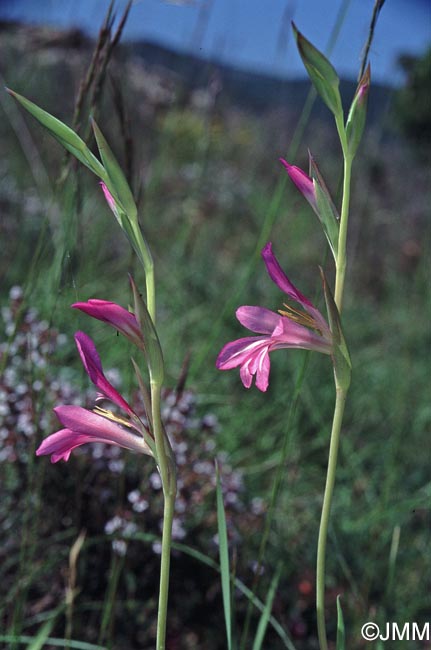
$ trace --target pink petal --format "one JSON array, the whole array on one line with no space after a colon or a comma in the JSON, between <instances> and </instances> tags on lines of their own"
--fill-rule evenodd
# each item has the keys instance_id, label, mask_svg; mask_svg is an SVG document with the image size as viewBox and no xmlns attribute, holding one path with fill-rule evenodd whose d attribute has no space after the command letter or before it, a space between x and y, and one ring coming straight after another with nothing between
<instances>
[{"instance_id":1,"label":"pink petal","mask_svg":"<svg viewBox=\"0 0 431 650\"><path fill-rule=\"evenodd\" d=\"M108 442L104 439L84 434L80 434L68 429L63 429L51 435L44 440L36 451L36 455L51 455L51 462L55 463L62 459L66 461L68 460L73 449L89 442L100 442L104 443Z\"/></svg>"},{"instance_id":2,"label":"pink petal","mask_svg":"<svg viewBox=\"0 0 431 650\"><path fill-rule=\"evenodd\" d=\"M136 345L142 347L144 343L142 333L134 315L119 305L113 302L97 299L91 299L86 302L78 302L73 304L72 307L80 310L96 319L100 320L109 324L119 331Z\"/></svg>"},{"instance_id":3,"label":"pink petal","mask_svg":"<svg viewBox=\"0 0 431 650\"><path fill-rule=\"evenodd\" d=\"M272 334L280 318L280 315L266 308L255 306L242 306L237 309L236 314L238 320L243 326L254 332L264 334Z\"/></svg>"},{"instance_id":4,"label":"pink petal","mask_svg":"<svg viewBox=\"0 0 431 650\"><path fill-rule=\"evenodd\" d=\"M304 309L308 313L312 316L320 330L330 338L330 331L325 319L320 312L293 284L288 278L282 269L277 259L272 251L272 243L268 242L262 250L262 256L266 266L269 276L278 287L292 299L298 302Z\"/></svg>"},{"instance_id":5,"label":"pink petal","mask_svg":"<svg viewBox=\"0 0 431 650\"><path fill-rule=\"evenodd\" d=\"M245 337L228 343L223 347L218 356L216 362L216 367L221 370L226 370L234 368L246 362L253 357L257 349L260 349L262 345L269 345L271 341L270 337L260 337Z\"/></svg>"},{"instance_id":6,"label":"pink petal","mask_svg":"<svg viewBox=\"0 0 431 650\"><path fill-rule=\"evenodd\" d=\"M143 453L147 453L148 448L142 437L129 432L124 429L118 424L98 414L78 406L70 405L64 405L53 408L59 420L64 427L76 433L86 435L101 441L120 446Z\"/></svg>"},{"instance_id":7,"label":"pink petal","mask_svg":"<svg viewBox=\"0 0 431 650\"><path fill-rule=\"evenodd\" d=\"M263 392L266 392L269 384L270 362L270 358L269 353L270 349L268 346L264 346L254 355L249 366L249 371L251 374L256 376L256 387Z\"/></svg>"},{"instance_id":8,"label":"pink petal","mask_svg":"<svg viewBox=\"0 0 431 650\"><path fill-rule=\"evenodd\" d=\"M285 293L294 300L298 302L303 306L312 306L312 304L293 284L288 278L282 269L277 259L272 251L272 243L268 242L262 250L261 254L266 266L268 274L275 284Z\"/></svg>"},{"instance_id":9,"label":"pink petal","mask_svg":"<svg viewBox=\"0 0 431 650\"><path fill-rule=\"evenodd\" d=\"M84 367L91 380L104 396L109 399L131 415L135 413L130 406L106 378L104 374L101 362L95 346L92 339L83 332L77 332L75 335L75 341Z\"/></svg>"},{"instance_id":10,"label":"pink petal","mask_svg":"<svg viewBox=\"0 0 431 650\"><path fill-rule=\"evenodd\" d=\"M248 337L231 342L225 345L217 358L216 367L221 370L228 370L240 366L240 377L243 384L246 388L251 387L253 376L256 375L256 385L263 393L267 390L269 379L270 364L269 353L272 343L271 337L265 337Z\"/></svg>"}]
</instances>

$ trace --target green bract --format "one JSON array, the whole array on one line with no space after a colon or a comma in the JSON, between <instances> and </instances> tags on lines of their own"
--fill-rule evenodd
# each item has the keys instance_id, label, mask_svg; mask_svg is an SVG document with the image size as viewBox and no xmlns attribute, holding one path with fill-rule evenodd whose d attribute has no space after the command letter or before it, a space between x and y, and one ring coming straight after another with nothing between
<instances>
[{"instance_id":1,"label":"green bract","mask_svg":"<svg viewBox=\"0 0 431 650\"><path fill-rule=\"evenodd\" d=\"M339 78L334 68L327 58L309 41L298 31L294 23L292 23L294 33L299 53L311 80L316 90L333 114L337 117L343 114L341 99L339 89Z\"/></svg>"},{"instance_id":2,"label":"green bract","mask_svg":"<svg viewBox=\"0 0 431 650\"><path fill-rule=\"evenodd\" d=\"M143 339L145 343L145 354L148 366L151 382L160 386L163 382L164 376L164 363L163 356L158 336L152 320L147 308L139 293L139 292L132 278L130 278L134 299L134 313L142 333Z\"/></svg>"},{"instance_id":3,"label":"green bract","mask_svg":"<svg viewBox=\"0 0 431 650\"><path fill-rule=\"evenodd\" d=\"M351 376L351 362L349 353L342 330L339 312L330 288L327 282L324 272L320 269L322 279L329 324L333 339L333 347L332 356L334 367L335 381L337 390L347 391L350 384Z\"/></svg>"},{"instance_id":4,"label":"green bract","mask_svg":"<svg viewBox=\"0 0 431 650\"><path fill-rule=\"evenodd\" d=\"M360 80L353 99L349 112L346 124L346 136L349 155L352 157L354 156L361 140L366 118L370 81L370 66L368 65L367 69Z\"/></svg>"},{"instance_id":5,"label":"green bract","mask_svg":"<svg viewBox=\"0 0 431 650\"><path fill-rule=\"evenodd\" d=\"M339 229L339 215L330 195L329 191L317 165L310 152L309 154L310 170L310 177L312 178L315 192L316 210L315 210L321 224L335 260L337 261Z\"/></svg>"}]
</instances>

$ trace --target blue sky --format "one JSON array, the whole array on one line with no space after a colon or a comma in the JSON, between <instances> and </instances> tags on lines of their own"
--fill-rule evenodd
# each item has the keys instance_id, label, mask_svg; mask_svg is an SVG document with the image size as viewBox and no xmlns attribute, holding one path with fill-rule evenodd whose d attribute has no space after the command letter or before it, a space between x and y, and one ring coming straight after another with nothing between
<instances>
[{"instance_id":1,"label":"blue sky","mask_svg":"<svg viewBox=\"0 0 431 650\"><path fill-rule=\"evenodd\" d=\"M186 5L160 0L135 0L125 33L126 39L146 39L253 70L295 78L304 74L288 27L290 18L294 19L299 29L321 49L325 48L340 11L345 8L345 15L339 38L330 58L342 77L356 78L362 49L367 36L374 0L190 0ZM402 53L421 54L431 43L431 0L387 0L381 12L371 53L372 74L375 81L400 83L402 76L396 65L397 56ZM96 33L109 0L0 0L0 17L23 18L36 22L49 23L60 26L76 25L91 33ZM116 0L118 12L125 6L125 0Z\"/></svg>"}]
</instances>

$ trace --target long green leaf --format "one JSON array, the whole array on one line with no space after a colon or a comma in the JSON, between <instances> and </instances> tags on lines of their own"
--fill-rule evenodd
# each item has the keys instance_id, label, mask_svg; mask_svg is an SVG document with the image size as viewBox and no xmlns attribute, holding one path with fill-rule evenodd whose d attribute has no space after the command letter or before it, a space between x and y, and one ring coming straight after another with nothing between
<instances>
[{"instance_id":1,"label":"long green leaf","mask_svg":"<svg viewBox=\"0 0 431 650\"><path fill-rule=\"evenodd\" d=\"M216 472L217 482L216 486L217 506L218 533L221 576L223 603L225 619L228 650L232 649L232 622L231 599L231 588L227 531L226 521L220 477L218 466L216 463Z\"/></svg>"},{"instance_id":2,"label":"long green leaf","mask_svg":"<svg viewBox=\"0 0 431 650\"><path fill-rule=\"evenodd\" d=\"M261 650L264 639L271 614L273 602L278 584L280 579L281 567L279 567L276 572L272 580L269 588L265 605L260 618L255 637L252 650Z\"/></svg>"},{"instance_id":3,"label":"long green leaf","mask_svg":"<svg viewBox=\"0 0 431 650\"><path fill-rule=\"evenodd\" d=\"M45 622L42 626L37 634L33 639L27 646L27 650L42 650L51 632L55 622L55 618L53 617Z\"/></svg>"},{"instance_id":4,"label":"long green leaf","mask_svg":"<svg viewBox=\"0 0 431 650\"><path fill-rule=\"evenodd\" d=\"M104 181L108 180L106 171L103 166L90 150L85 143L73 130L58 119L23 96L15 92L10 89L6 88L7 92L14 98L43 126L44 126L57 141L83 164Z\"/></svg>"}]
</instances>

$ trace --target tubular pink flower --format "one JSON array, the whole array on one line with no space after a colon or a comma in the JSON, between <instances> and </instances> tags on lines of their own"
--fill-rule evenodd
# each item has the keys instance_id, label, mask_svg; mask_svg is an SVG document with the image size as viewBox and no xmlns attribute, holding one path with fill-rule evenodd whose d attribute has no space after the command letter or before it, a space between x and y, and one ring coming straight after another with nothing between
<instances>
[{"instance_id":1,"label":"tubular pink flower","mask_svg":"<svg viewBox=\"0 0 431 650\"><path fill-rule=\"evenodd\" d=\"M91 411L78 406L62 405L53 409L64 428L47 437L36 451L36 455L51 455L51 462L55 463L61 459L68 460L71 452L74 448L90 442L101 442L116 445L142 453L153 455L149 445L144 439L145 435L149 441L149 433L138 416L127 402L105 377L99 355L91 338L82 332L76 332L75 341L84 367L91 380L99 390L102 397L106 397L126 412L130 419L128 420L109 411L98 407Z\"/></svg>"},{"instance_id":2,"label":"tubular pink flower","mask_svg":"<svg viewBox=\"0 0 431 650\"><path fill-rule=\"evenodd\" d=\"M54 410L60 422L65 428L49 436L44 440L36 451L36 455L51 455L51 462L55 463L62 459L68 460L73 449L89 442L101 442L116 445L131 450L146 454L151 454L148 446L142 437L124 429L116 423L98 414L78 406L67 405L56 407Z\"/></svg>"},{"instance_id":3,"label":"tubular pink flower","mask_svg":"<svg viewBox=\"0 0 431 650\"><path fill-rule=\"evenodd\" d=\"M113 327L121 333L133 343L142 349L144 346L144 341L142 333L135 316L130 312L119 305L115 303L108 301L96 299L91 299L86 302L78 302L73 304L72 307L80 310L94 318L107 323Z\"/></svg>"},{"instance_id":4,"label":"tubular pink flower","mask_svg":"<svg viewBox=\"0 0 431 650\"><path fill-rule=\"evenodd\" d=\"M328 325L322 315L306 297L302 295L285 275L272 251L272 244L268 243L261 252L269 275L276 285L292 299L299 303L306 313L286 306L286 311L274 312L263 307L245 306L238 308L236 315L241 324L261 336L241 338L225 345L219 354L215 366L221 370L228 370L239 366L242 383L246 388L250 388L254 375L256 379L256 387L264 392L268 389L270 369L270 352L284 348L301 348L328 354L332 353L332 336Z\"/></svg>"},{"instance_id":5,"label":"tubular pink flower","mask_svg":"<svg viewBox=\"0 0 431 650\"><path fill-rule=\"evenodd\" d=\"M317 205L316 194L313 181L305 172L296 166L290 165L285 159L279 158L280 161L286 169L289 176L292 181L310 204L314 210L317 210Z\"/></svg>"}]
</instances>

